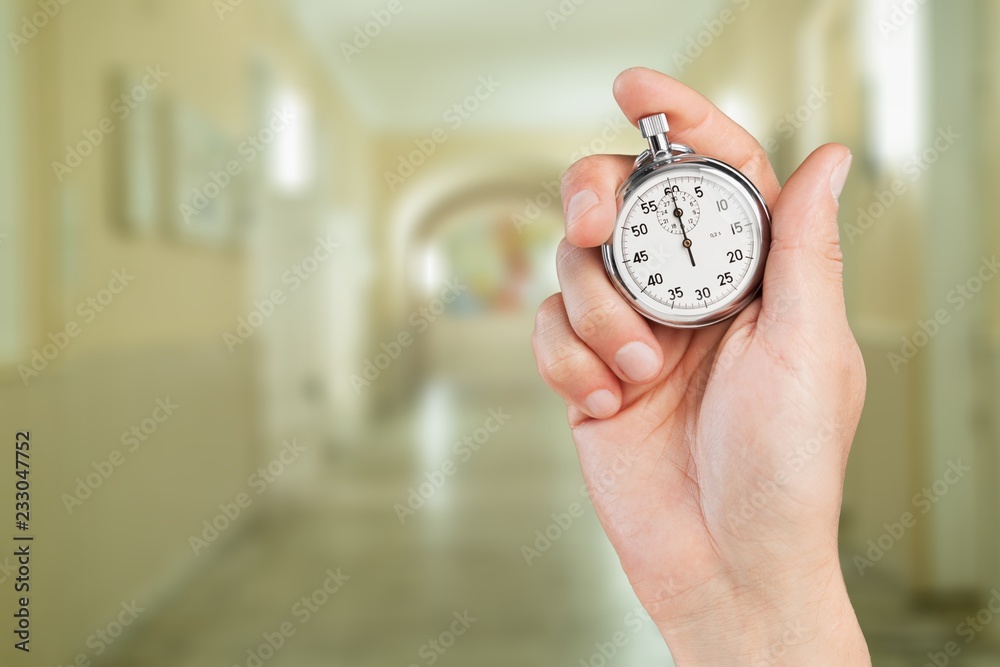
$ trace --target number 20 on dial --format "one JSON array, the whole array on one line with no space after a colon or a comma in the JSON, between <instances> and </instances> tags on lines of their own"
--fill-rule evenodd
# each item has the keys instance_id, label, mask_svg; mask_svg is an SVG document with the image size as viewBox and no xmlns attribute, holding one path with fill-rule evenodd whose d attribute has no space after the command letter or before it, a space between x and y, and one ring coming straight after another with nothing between
<instances>
[{"instance_id":1,"label":"number 20 on dial","mask_svg":"<svg viewBox=\"0 0 1000 667\"><path fill-rule=\"evenodd\" d=\"M710 157L696 155L691 148L668 142L666 116L659 114L641 119L639 126L651 147L638 158L633 172L619 190L620 209L612 237L603 248L605 265L613 284L635 309L650 320L676 327L698 327L713 324L735 315L755 299L761 285L770 237L770 215L763 197L749 179L733 167Z\"/></svg>"}]
</instances>

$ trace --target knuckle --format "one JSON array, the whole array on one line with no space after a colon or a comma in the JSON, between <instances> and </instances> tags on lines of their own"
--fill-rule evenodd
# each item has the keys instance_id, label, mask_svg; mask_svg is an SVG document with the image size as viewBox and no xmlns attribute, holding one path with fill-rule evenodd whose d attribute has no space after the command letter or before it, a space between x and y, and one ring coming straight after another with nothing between
<instances>
[{"instance_id":1,"label":"knuckle","mask_svg":"<svg viewBox=\"0 0 1000 667\"><path fill-rule=\"evenodd\" d=\"M577 311L573 320L575 331L585 340L593 340L603 335L607 328L621 313L619 302L613 298L601 295L593 297L584 302Z\"/></svg>"},{"instance_id":2,"label":"knuckle","mask_svg":"<svg viewBox=\"0 0 1000 667\"><path fill-rule=\"evenodd\" d=\"M557 248L556 257L557 266L566 266L570 264L574 261L579 249L573 245L564 237L560 242Z\"/></svg>"},{"instance_id":3,"label":"knuckle","mask_svg":"<svg viewBox=\"0 0 1000 667\"><path fill-rule=\"evenodd\" d=\"M745 162L744 169L752 174L757 175L767 174L772 168L770 159L763 147L758 146L758 148L752 151L750 155Z\"/></svg>"},{"instance_id":4,"label":"knuckle","mask_svg":"<svg viewBox=\"0 0 1000 667\"><path fill-rule=\"evenodd\" d=\"M538 369L541 376L551 385L561 386L570 383L583 366L583 357L582 350L569 344L562 344L546 352L539 358Z\"/></svg>"},{"instance_id":5,"label":"knuckle","mask_svg":"<svg viewBox=\"0 0 1000 667\"><path fill-rule=\"evenodd\" d=\"M843 272L843 253L836 227L830 226L831 233L821 240L818 250L822 261L827 270L837 276L842 276Z\"/></svg>"},{"instance_id":6,"label":"knuckle","mask_svg":"<svg viewBox=\"0 0 1000 667\"><path fill-rule=\"evenodd\" d=\"M564 317L562 313L564 309L563 301L561 293L556 293L545 299L539 307L536 313L535 319L534 330L532 334L532 340L537 341L549 330L563 321Z\"/></svg>"},{"instance_id":7,"label":"knuckle","mask_svg":"<svg viewBox=\"0 0 1000 667\"><path fill-rule=\"evenodd\" d=\"M583 157L572 164L563 174L561 185L561 191L565 202L567 196L576 190L580 189L584 182L590 179L600 160L599 156L592 155Z\"/></svg>"}]
</instances>

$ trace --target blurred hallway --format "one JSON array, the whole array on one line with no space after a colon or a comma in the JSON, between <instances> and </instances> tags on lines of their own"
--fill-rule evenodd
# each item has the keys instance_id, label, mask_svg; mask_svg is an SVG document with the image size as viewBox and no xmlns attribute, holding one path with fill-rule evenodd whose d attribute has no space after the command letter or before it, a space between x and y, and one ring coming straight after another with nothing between
<instances>
[{"instance_id":1,"label":"blurred hallway","mask_svg":"<svg viewBox=\"0 0 1000 667\"><path fill-rule=\"evenodd\" d=\"M564 227L558 180L570 163L593 153L637 154L645 144L614 103L610 85L619 71L638 64L665 71L703 92L761 141L783 181L817 145L833 140L849 145L856 157L840 213L848 313L868 366L868 398L847 475L841 534L842 562L878 667L922 665L1000 590L1000 281L982 280L981 265L1000 248L992 185L1000 175L1000 43L989 30L1000 23L998 2L924 3L904 13L896 0L828 0L767 4L747 0L463 3L456 1L201 0L11 0L0 11L10 47L0 58L0 398L5 433L30 430L36 442L32 512L39 530L32 665L68 664L81 657L104 666L310 665L615 665L623 667L670 664L664 641L642 613L585 497L563 405L538 379L529 344L536 306L559 288L552 261ZM972 470L899 538L885 532L958 461ZM949 665L999 665L1000 623L987 624ZM114 624L131 600L145 610L124 629ZM872 553L876 562L859 574L856 558Z\"/></svg>"},{"instance_id":2,"label":"blurred hallway","mask_svg":"<svg viewBox=\"0 0 1000 667\"><path fill-rule=\"evenodd\" d=\"M449 396L446 401L455 418L445 424L455 441L479 428L490 405L511 417L413 516L408 516L402 529L394 507L425 479L413 475L412 454L420 449L421 416L412 412L383 423L369 441L355 443L327 460L327 498L309 507L274 506L225 547L220 547L189 584L166 602L157 617L131 634L121 653L104 665L184 666L248 664L247 650L256 651L286 620L297 630L266 664L278 666L349 665L357 667L424 664L432 641L450 628L454 614L468 612L477 621L442 654L440 664L493 666L571 664L590 659L614 634L622 631L629 641L615 650L614 664L631 667L669 662L669 656L658 633L639 608L592 511L580 491L581 481L559 401L539 391L494 405L495 396ZM555 540L528 565L521 546L537 546L537 530L546 531L554 522L552 514L566 515L573 502L585 509ZM321 587L329 569L350 577L314 615L295 604Z\"/></svg>"},{"instance_id":3,"label":"blurred hallway","mask_svg":"<svg viewBox=\"0 0 1000 667\"><path fill-rule=\"evenodd\" d=\"M252 655L275 667L426 665L437 654L436 664L486 667L600 664L601 648L614 655L607 663L628 667L672 663L661 637L635 599L585 496L560 402L539 385L526 396L443 393L435 405L423 404L383 422L370 439L325 453L323 498L304 504L276 504L244 526L237 537L219 546L184 586L168 595L156 615L138 626L101 667L195 667L205 665L254 665ZM913 667L951 640L950 628L977 610L912 608L897 581L878 573L862 578L847 559L843 565L855 604L878 667ZM480 428L490 406L511 417L412 514L398 509L428 478L416 475L429 413L448 411L443 442L460 441ZM961 667L989 667L1000 664L1000 647L982 639L949 664ZM476 622L446 650L438 652L432 643L466 610ZM317 594L333 573L345 576L342 589L325 597ZM566 529L555 530L559 514L564 522L574 502L583 509ZM283 640L274 639L285 622L295 630ZM539 543L538 530L557 539ZM271 658L267 646L281 644Z\"/></svg>"}]
</instances>

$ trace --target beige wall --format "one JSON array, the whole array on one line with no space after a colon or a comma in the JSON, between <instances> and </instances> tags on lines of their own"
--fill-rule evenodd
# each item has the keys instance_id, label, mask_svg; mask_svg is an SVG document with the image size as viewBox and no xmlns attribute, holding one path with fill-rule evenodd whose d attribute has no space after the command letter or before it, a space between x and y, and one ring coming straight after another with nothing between
<instances>
[{"instance_id":1,"label":"beige wall","mask_svg":"<svg viewBox=\"0 0 1000 667\"><path fill-rule=\"evenodd\" d=\"M26 388L13 367L3 368L0 390L5 432L31 428L34 445L35 521L47 540L36 543L34 609L38 629L32 652L40 665L68 661L86 648L85 638L108 621L121 602L137 598L142 606L155 606L170 580L212 556L193 558L187 539L221 502L231 501L273 443L261 443L254 343L230 356L220 338L247 309L250 264L245 250L215 249L165 239L162 235L134 239L119 233L109 197L113 149L105 142L60 184L49 162L64 159L64 148L111 113L110 75L121 69L136 72L157 64L170 73L155 95L192 105L235 140L257 130L251 65L264 60L282 83L310 91L316 115L330 123L321 153L337 150L346 161L358 161L367 139L275 5L250 2L218 21L210 4L193 0L164 3L126 3L97 0L70 4L24 48L15 61L24 88L22 154L24 214L14 228L24 267L21 284L28 310L22 321L27 346L22 359L70 320L81 321L75 305L106 285L113 269L125 268L137 278ZM60 499L114 450L123 451L125 462L70 516ZM127 452L120 435L150 415L158 399L168 397L180 407L138 451ZM336 181L317 184L332 199L361 207L366 202L360 173L343 169ZM14 14L19 17L37 8L25 0Z\"/></svg>"}]
</instances>

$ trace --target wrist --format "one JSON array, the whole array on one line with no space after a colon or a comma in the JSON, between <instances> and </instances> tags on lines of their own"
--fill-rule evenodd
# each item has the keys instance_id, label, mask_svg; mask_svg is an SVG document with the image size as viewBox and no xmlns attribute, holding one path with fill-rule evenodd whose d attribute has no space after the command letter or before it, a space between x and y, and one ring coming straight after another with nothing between
<instances>
[{"instance_id":1,"label":"wrist","mask_svg":"<svg viewBox=\"0 0 1000 667\"><path fill-rule=\"evenodd\" d=\"M776 667L809 665L813 666L870 667L871 663L866 643L844 585L838 564L803 578L759 579L756 584L748 585L717 580L693 591L646 604L651 616L663 635L678 667L698 667L739 665ZM698 610L687 613L686 607Z\"/></svg>"}]
</instances>

